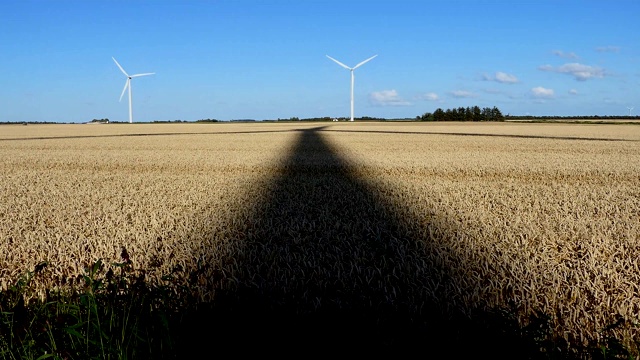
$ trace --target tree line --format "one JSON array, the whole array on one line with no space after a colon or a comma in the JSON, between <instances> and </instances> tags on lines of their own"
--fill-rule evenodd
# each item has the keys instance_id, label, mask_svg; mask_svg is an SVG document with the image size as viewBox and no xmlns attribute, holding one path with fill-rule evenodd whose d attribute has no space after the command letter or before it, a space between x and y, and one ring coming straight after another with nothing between
<instances>
[{"instance_id":1,"label":"tree line","mask_svg":"<svg viewBox=\"0 0 640 360\"><path fill-rule=\"evenodd\" d=\"M441 108L436 109L433 113L429 112L423 114L416 117L416 120L423 121L473 121L477 122L484 121L503 121L506 119L497 107L489 108L490 107L481 108L477 106L472 107L464 107L452 108L444 110Z\"/></svg>"}]
</instances>

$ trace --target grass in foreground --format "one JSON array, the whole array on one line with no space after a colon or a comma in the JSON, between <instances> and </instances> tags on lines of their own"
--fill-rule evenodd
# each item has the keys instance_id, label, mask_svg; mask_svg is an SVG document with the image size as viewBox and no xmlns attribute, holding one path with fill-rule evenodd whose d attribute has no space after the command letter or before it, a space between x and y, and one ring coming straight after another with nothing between
<instances>
[{"instance_id":1,"label":"grass in foreground","mask_svg":"<svg viewBox=\"0 0 640 360\"><path fill-rule=\"evenodd\" d=\"M163 354L171 354L173 343L170 332L168 309L174 307L170 293L164 287L148 288L144 283L144 279L129 274L129 263L114 264L121 270L119 274L103 272L103 261L98 261L82 275L83 289L70 293L49 293L44 301L36 300L25 303L25 298L29 291L29 282L46 263L42 263L32 272L28 272L9 290L0 296L0 309L2 313L0 327L0 354L3 358L16 359L42 359L46 358L65 359L105 358L159 358Z\"/></svg>"},{"instance_id":2,"label":"grass in foreground","mask_svg":"<svg viewBox=\"0 0 640 360\"><path fill-rule=\"evenodd\" d=\"M604 343L576 352L566 352L566 343L551 338L547 315L540 314L525 328L518 327L515 315L505 311L486 312L473 319L431 319L432 323L405 318L405 314L390 312L372 313L364 309L345 311L329 308L314 314L300 314L246 293L225 294L216 303L200 304L185 302L187 292L178 295L170 286L149 288L142 278L134 276L127 261L116 265L122 270L117 274L103 271L103 262L97 261L83 276L84 290L70 294L50 294L47 300L25 303L24 296L29 290L29 282L39 269L27 273L7 292L0 296L0 356L6 359L128 359L147 358L159 359L192 358L204 353L273 354L297 356L342 354L367 355L408 355L420 351L425 354L439 353L448 358L461 358L475 354L485 354L497 358L540 359L630 359L634 358L614 339L607 339Z\"/></svg>"}]
</instances>

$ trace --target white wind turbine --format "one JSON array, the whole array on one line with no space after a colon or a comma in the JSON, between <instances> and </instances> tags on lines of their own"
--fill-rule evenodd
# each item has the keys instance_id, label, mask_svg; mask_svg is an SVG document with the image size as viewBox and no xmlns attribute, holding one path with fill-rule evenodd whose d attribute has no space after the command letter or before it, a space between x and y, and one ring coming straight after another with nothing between
<instances>
[{"instance_id":1,"label":"white wind turbine","mask_svg":"<svg viewBox=\"0 0 640 360\"><path fill-rule=\"evenodd\" d=\"M635 109L633 108L635 107L627 107L627 108L629 111L629 116L631 116L631 110Z\"/></svg>"},{"instance_id":2,"label":"white wind turbine","mask_svg":"<svg viewBox=\"0 0 640 360\"><path fill-rule=\"evenodd\" d=\"M375 55L359 63L355 66L352 68L349 67L335 59L327 55L326 54L327 57L335 62L339 65L343 67L351 72L351 117L350 121L354 121L354 70L369 61L376 57L378 55Z\"/></svg>"},{"instance_id":3,"label":"white wind turbine","mask_svg":"<svg viewBox=\"0 0 640 360\"><path fill-rule=\"evenodd\" d=\"M135 77L145 76L154 74L156 73L144 73L132 75L128 75L126 72L116 60L116 59L112 57L112 58L121 71L124 73L127 78L127 79L119 100L120 102L126 90L128 89L129 99L129 123L132 123L132 100L131 83L131 79Z\"/></svg>"}]
</instances>

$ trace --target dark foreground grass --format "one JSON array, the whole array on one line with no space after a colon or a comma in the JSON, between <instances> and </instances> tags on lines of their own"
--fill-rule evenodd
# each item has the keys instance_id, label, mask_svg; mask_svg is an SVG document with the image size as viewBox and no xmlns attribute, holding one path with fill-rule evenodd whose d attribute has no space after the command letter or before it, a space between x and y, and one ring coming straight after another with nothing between
<instances>
[{"instance_id":1,"label":"dark foreground grass","mask_svg":"<svg viewBox=\"0 0 640 360\"><path fill-rule=\"evenodd\" d=\"M384 197L387 189L372 187L322 138L320 129L302 131L288 159L279 168L264 198L251 205L247 219L240 219L230 249L223 262L205 262L198 267L201 274L226 274L226 278L216 279L215 300L205 303L186 285L173 280L169 273L162 284L152 286L145 281L142 269L135 269L123 248L122 259L111 272L98 260L79 279L80 288L72 293L49 293L43 301L24 301L30 294L30 282L47 264L43 263L24 275L10 290L0 295L0 357L10 359L184 359L274 355L291 358L365 356L404 358L422 357L443 359L481 357L512 359L630 358L629 354L613 339L584 348L569 344L552 334L549 315L533 315L525 327L520 326L514 308L488 309L474 303L463 313L448 290L457 286L454 251L434 252L430 244L444 244L447 237L456 236L434 226L427 235L415 227L419 222L399 204L395 204ZM218 249L211 249L210 259L219 258Z\"/></svg>"},{"instance_id":2,"label":"dark foreground grass","mask_svg":"<svg viewBox=\"0 0 640 360\"><path fill-rule=\"evenodd\" d=\"M166 287L147 288L143 278L134 276L128 263L117 264L118 274L103 271L103 263L99 259L81 278L84 287L72 293L48 293L46 299L30 301L27 305L24 299L29 292L29 282L46 264L42 264L33 271L27 273L10 289L0 296L1 321L0 326L0 356L9 359L37 359L52 358L56 359L117 358L163 358L163 353L171 356L173 344L170 321L173 316L170 309L176 309L177 305Z\"/></svg>"},{"instance_id":3,"label":"dark foreground grass","mask_svg":"<svg viewBox=\"0 0 640 360\"><path fill-rule=\"evenodd\" d=\"M374 314L362 309L341 310L327 309L303 315L290 308L274 306L249 294L227 294L214 303L204 304L188 303L189 291L181 292L170 286L148 287L141 277L133 275L127 263L122 263L118 274L104 273L102 261L97 261L83 276L84 290L70 294L49 294L45 301L35 301L25 304L23 295L29 291L29 280L37 271L29 272L0 297L0 359L189 359L206 357L256 355L277 355L286 357L331 356L393 356L397 358L467 358L475 355L514 359L631 359L630 354L612 338L605 343L571 352L565 351L567 344L552 339L547 316L539 315L525 328L518 327L514 314L507 311L484 312L473 318L443 319L431 318L431 325L408 320L407 314L380 311Z\"/></svg>"}]
</instances>

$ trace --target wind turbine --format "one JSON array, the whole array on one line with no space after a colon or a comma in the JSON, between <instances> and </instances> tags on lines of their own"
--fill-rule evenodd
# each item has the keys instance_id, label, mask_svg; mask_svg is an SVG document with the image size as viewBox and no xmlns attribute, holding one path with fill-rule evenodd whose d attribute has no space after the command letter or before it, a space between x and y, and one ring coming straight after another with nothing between
<instances>
[{"instance_id":1,"label":"wind turbine","mask_svg":"<svg viewBox=\"0 0 640 360\"><path fill-rule=\"evenodd\" d=\"M369 61L376 57L378 55L375 55L359 63L355 66L352 68L349 67L335 59L327 55L326 54L327 57L338 64L351 72L351 117L350 121L354 121L354 70Z\"/></svg>"},{"instance_id":2,"label":"wind turbine","mask_svg":"<svg viewBox=\"0 0 640 360\"><path fill-rule=\"evenodd\" d=\"M156 73L144 73L132 75L128 75L124 69L122 67L116 60L116 59L112 57L112 58L116 64L122 72L127 78L127 79L119 100L120 102L126 90L128 89L129 101L129 123L132 123L132 100L131 83L131 79L135 77L139 77L144 76L155 74Z\"/></svg>"},{"instance_id":3,"label":"wind turbine","mask_svg":"<svg viewBox=\"0 0 640 360\"><path fill-rule=\"evenodd\" d=\"M635 107L627 107L627 108L629 111L629 116L631 116L631 110L635 109L633 108Z\"/></svg>"}]
</instances>

